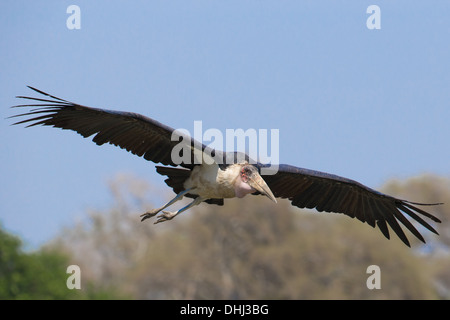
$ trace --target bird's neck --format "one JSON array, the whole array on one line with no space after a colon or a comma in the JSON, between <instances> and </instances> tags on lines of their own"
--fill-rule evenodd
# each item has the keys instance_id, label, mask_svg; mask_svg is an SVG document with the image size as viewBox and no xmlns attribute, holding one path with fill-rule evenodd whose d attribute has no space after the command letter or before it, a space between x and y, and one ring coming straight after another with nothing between
<instances>
[{"instance_id":1,"label":"bird's neck","mask_svg":"<svg viewBox=\"0 0 450 320\"><path fill-rule=\"evenodd\" d=\"M235 193L236 197L241 198L242 198L246 195L255 192L256 190L254 189L247 183L242 180L240 174L237 177L234 185L235 189Z\"/></svg>"}]
</instances>

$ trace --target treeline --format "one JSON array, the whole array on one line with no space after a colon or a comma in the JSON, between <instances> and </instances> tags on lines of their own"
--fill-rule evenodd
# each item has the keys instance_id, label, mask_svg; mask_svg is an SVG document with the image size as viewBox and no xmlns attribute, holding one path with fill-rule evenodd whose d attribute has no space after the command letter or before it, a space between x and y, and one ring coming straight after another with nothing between
<instances>
[{"instance_id":1,"label":"treeline","mask_svg":"<svg viewBox=\"0 0 450 320\"><path fill-rule=\"evenodd\" d=\"M421 230L427 241L426 246L411 235L412 248L407 247L393 235L391 240L386 240L379 230L343 215L300 210L291 206L287 200L274 204L265 198L252 196L236 200L226 200L226 206L202 205L184 213L171 221L156 225L147 220L141 223L138 215L166 201L165 196L149 201L149 192L142 192L150 187L140 180L132 177L115 179L110 185L116 201L106 212L92 211L86 214L86 219L62 231L60 235L37 252L28 255L39 257L43 263L52 264L52 273L60 275L51 278L43 276L38 284L1 291L5 298L37 298L42 297L68 299L107 297L124 297L137 299L450 299L450 206L450 180L429 175L403 181L391 181L383 189L387 192L405 199L424 202L446 202L441 206L428 208L444 222L435 226L441 236L436 236L425 230ZM73 291L66 288L67 264L79 265L81 273L82 289ZM367 282L369 277L368 266L379 266L381 289L368 289ZM10 276L14 271L25 278L28 271L14 266L5 271L4 264L10 261L1 255L1 272ZM35 287L47 288L42 291L33 291ZM59 258L48 258L51 253ZM32 277L24 282L37 280ZM3 253L4 241L0 245Z\"/></svg>"},{"instance_id":2,"label":"treeline","mask_svg":"<svg viewBox=\"0 0 450 320\"><path fill-rule=\"evenodd\" d=\"M22 247L22 242L19 238L8 233L0 227L0 300L15 299L25 300L36 299L42 300L47 299L120 299L129 297L119 293L119 291L104 290L104 288L99 288L88 282L83 290L70 290L66 284L69 276L67 272L67 267L71 264L69 255L59 250L50 249L43 249L30 253L23 252Z\"/></svg>"}]
</instances>

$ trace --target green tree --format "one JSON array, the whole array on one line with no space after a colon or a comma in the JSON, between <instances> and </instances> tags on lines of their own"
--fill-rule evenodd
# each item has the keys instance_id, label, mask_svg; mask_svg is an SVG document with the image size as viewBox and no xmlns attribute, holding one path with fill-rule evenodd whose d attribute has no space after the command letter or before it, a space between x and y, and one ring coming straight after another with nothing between
<instances>
[{"instance_id":1,"label":"green tree","mask_svg":"<svg viewBox=\"0 0 450 320\"><path fill-rule=\"evenodd\" d=\"M8 233L2 228L0 228L0 300L11 299L108 299L116 297L116 294L105 291L95 290L93 286L89 284L83 291L67 289L66 282L69 275L66 272L70 260L67 255L57 251L48 249L43 249L30 253L26 253L21 250L22 243L19 238Z\"/></svg>"},{"instance_id":2,"label":"green tree","mask_svg":"<svg viewBox=\"0 0 450 320\"><path fill-rule=\"evenodd\" d=\"M46 251L25 254L21 249L22 244L20 239L0 229L0 299L65 299L75 297L77 293L67 289L66 284L67 274L65 273L67 265L67 258L61 255Z\"/></svg>"}]
</instances>

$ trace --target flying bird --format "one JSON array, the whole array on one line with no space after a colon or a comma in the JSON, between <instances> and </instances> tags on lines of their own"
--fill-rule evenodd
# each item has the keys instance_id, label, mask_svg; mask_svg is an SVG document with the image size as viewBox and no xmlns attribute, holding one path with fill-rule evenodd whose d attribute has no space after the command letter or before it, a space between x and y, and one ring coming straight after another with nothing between
<instances>
[{"instance_id":1,"label":"flying bird","mask_svg":"<svg viewBox=\"0 0 450 320\"><path fill-rule=\"evenodd\" d=\"M366 223L374 228L378 226L384 236L389 239L390 235L388 225L406 245L411 246L400 224L424 243L424 238L407 217L408 216L433 233L439 234L424 218L440 223L438 218L418 207L437 205L441 203L418 203L400 199L381 193L353 180L327 173L281 164L275 174L261 175L262 171L267 165L252 161L245 153L227 152L211 149L189 137L172 138L176 131L172 128L152 119L136 113L109 110L85 106L59 98L32 87L28 87L43 96L39 98L26 96L16 96L19 98L33 101L34 103L18 105L13 107L33 107L29 112L10 117L28 117L13 124L27 124L27 127L42 125L75 131L86 138L94 135L92 140L98 145L107 143L117 146L145 159L165 166L156 166L156 170L159 174L169 177L164 181L177 194L172 200L158 208L148 211L141 215L143 221L157 215L155 224L170 220L182 212L203 202L222 206L226 198L243 197L248 194L265 196L276 203L276 198L284 198L290 200L292 205L301 208L314 208L318 211L341 213ZM172 150L182 139L187 139L189 157L193 160L199 153L205 157L200 161L186 161L179 164L172 159ZM192 202L179 210L171 212L164 210L184 197L194 198Z\"/></svg>"}]
</instances>

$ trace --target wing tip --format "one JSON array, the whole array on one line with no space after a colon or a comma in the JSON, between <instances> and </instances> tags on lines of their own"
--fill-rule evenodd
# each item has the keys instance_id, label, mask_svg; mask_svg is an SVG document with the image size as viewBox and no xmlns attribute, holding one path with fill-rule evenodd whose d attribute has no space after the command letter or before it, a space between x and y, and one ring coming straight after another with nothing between
<instances>
[{"instance_id":1,"label":"wing tip","mask_svg":"<svg viewBox=\"0 0 450 320\"><path fill-rule=\"evenodd\" d=\"M440 219L433 215L419 208L415 207L415 205L422 206L433 206L442 205L445 203L421 203L413 202L405 200L400 200L401 204L402 204L415 211L419 213L437 223L442 223L442 221Z\"/></svg>"}]
</instances>

